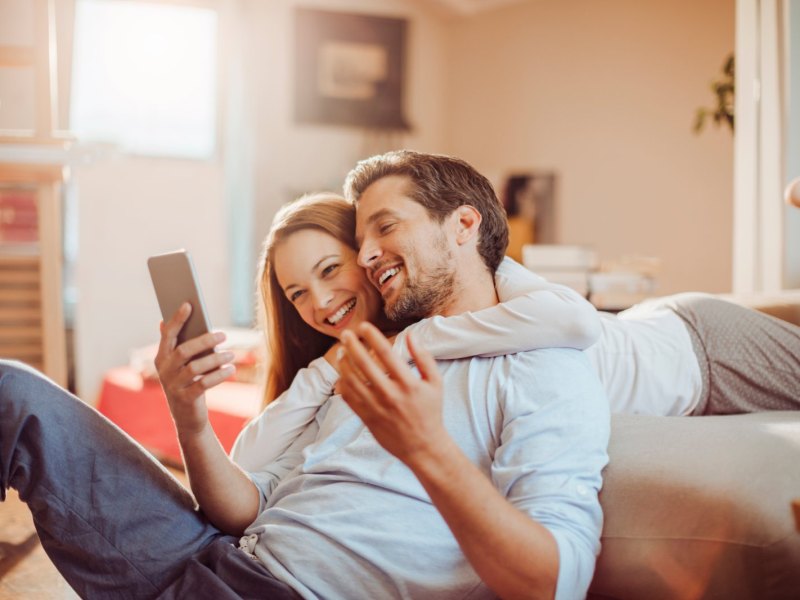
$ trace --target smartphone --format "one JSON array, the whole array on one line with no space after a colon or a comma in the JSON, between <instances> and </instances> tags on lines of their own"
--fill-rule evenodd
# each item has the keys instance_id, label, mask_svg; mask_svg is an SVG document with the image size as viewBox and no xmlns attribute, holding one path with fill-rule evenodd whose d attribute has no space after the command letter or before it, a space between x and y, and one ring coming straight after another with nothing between
<instances>
[{"instance_id":1,"label":"smartphone","mask_svg":"<svg viewBox=\"0 0 800 600\"><path fill-rule=\"evenodd\" d=\"M192 310L189 318L179 332L177 340L177 345L211 331L211 326L204 304L195 270L189 253L184 249L149 257L148 267L164 322L167 322L184 302L190 302ZM204 356L212 353L211 349L197 356Z\"/></svg>"}]
</instances>

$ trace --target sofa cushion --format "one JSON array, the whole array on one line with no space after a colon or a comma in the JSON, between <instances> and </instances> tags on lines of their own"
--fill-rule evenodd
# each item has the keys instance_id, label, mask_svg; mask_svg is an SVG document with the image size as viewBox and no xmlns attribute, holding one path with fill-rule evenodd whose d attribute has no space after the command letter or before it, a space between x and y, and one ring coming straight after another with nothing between
<instances>
[{"instance_id":1,"label":"sofa cushion","mask_svg":"<svg viewBox=\"0 0 800 600\"><path fill-rule=\"evenodd\" d=\"M718 297L755 309L800 326L800 290L785 290L780 292L770 293L736 294L719 295Z\"/></svg>"},{"instance_id":2,"label":"sofa cushion","mask_svg":"<svg viewBox=\"0 0 800 600\"><path fill-rule=\"evenodd\" d=\"M791 503L800 496L800 412L774 412L743 415L684 418L619 415L613 416L610 457L601 498L605 514L603 545L589 597L639 598L797 598L800 587L800 535L795 528Z\"/></svg>"}]
</instances>

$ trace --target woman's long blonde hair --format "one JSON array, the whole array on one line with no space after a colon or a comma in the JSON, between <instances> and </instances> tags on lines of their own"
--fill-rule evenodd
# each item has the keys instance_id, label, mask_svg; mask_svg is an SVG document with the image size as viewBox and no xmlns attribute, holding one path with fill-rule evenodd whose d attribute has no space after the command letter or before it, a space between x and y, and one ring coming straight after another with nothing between
<instances>
[{"instance_id":1,"label":"woman's long blonde hair","mask_svg":"<svg viewBox=\"0 0 800 600\"><path fill-rule=\"evenodd\" d=\"M263 401L264 405L272 401L288 388L298 371L314 359L324 354L336 340L315 330L303 321L295 308L286 297L277 280L274 267L274 257L276 248L293 234L302 230L313 229L328 234L356 250L355 235L355 210L353 204L335 193L322 192L306 195L280 209L273 220L272 226L263 244L258 275L259 293L259 316L266 339L266 378Z\"/></svg>"}]
</instances>

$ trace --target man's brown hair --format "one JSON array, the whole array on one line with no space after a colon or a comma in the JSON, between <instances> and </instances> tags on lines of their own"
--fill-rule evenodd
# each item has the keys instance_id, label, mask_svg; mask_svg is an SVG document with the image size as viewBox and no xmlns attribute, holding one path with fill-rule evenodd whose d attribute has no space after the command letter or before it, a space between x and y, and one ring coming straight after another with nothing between
<instances>
[{"instance_id":1,"label":"man's brown hair","mask_svg":"<svg viewBox=\"0 0 800 600\"><path fill-rule=\"evenodd\" d=\"M456 209L464 205L473 206L482 216L478 240L478 252L493 275L504 256L508 243L508 225L505 211L489 181L466 162L450 156L427 154L406 150L389 152L360 161L349 173L344 184L344 194L350 201L357 202L362 193L373 183L387 176L407 176L411 182L410 198L425 207L430 217L440 223Z\"/></svg>"}]
</instances>

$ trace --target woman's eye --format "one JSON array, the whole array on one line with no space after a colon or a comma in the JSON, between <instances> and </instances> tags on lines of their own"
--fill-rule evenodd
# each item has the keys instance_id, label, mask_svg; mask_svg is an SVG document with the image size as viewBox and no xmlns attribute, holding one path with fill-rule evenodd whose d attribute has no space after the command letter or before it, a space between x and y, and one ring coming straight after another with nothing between
<instances>
[{"instance_id":1,"label":"woman's eye","mask_svg":"<svg viewBox=\"0 0 800 600\"><path fill-rule=\"evenodd\" d=\"M290 302L294 303L302 294L302 290L297 290L289 295L289 298Z\"/></svg>"},{"instance_id":2,"label":"woman's eye","mask_svg":"<svg viewBox=\"0 0 800 600\"><path fill-rule=\"evenodd\" d=\"M339 265L334 263L334 264L329 265L324 268L321 273L323 277L327 276L334 272Z\"/></svg>"}]
</instances>

